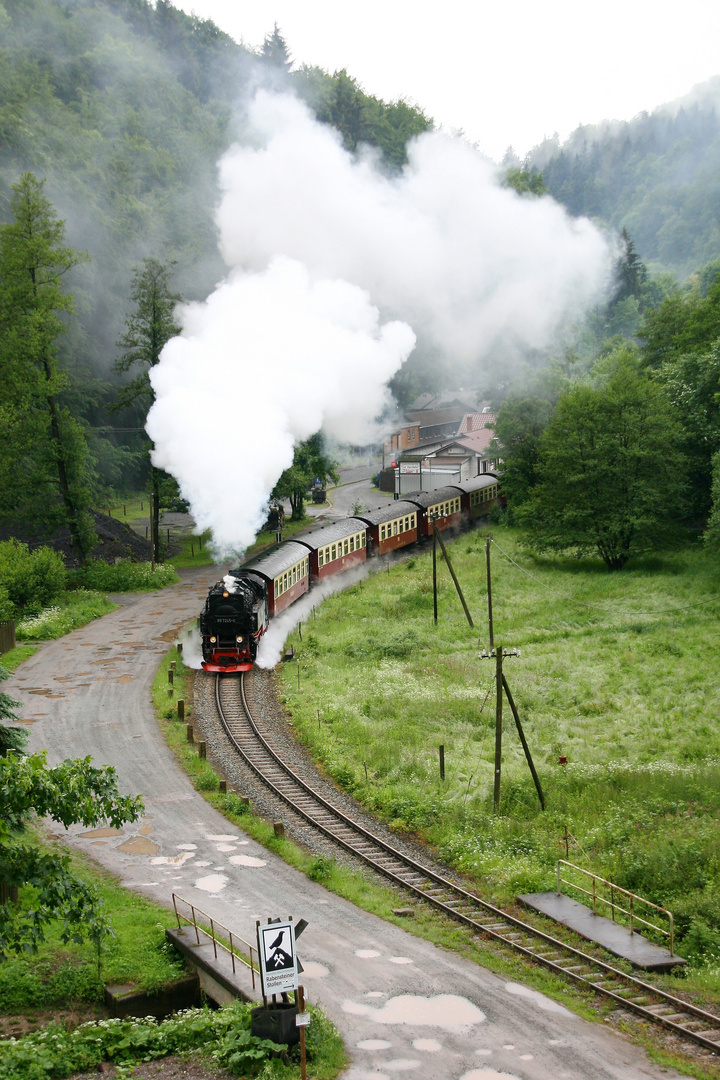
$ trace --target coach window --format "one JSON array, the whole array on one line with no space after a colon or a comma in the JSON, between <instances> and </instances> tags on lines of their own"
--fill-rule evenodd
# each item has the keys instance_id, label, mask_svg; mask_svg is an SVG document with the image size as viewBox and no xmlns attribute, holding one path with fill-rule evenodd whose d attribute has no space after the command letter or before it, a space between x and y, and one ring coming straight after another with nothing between
<instances>
[{"instance_id":1,"label":"coach window","mask_svg":"<svg viewBox=\"0 0 720 1080\"><path fill-rule=\"evenodd\" d=\"M350 552L354 552L355 548L355 537L354 535L350 537Z\"/></svg>"},{"instance_id":2,"label":"coach window","mask_svg":"<svg viewBox=\"0 0 720 1080\"><path fill-rule=\"evenodd\" d=\"M364 547L366 546L366 536L364 532L361 535L361 546Z\"/></svg>"},{"instance_id":3,"label":"coach window","mask_svg":"<svg viewBox=\"0 0 720 1080\"><path fill-rule=\"evenodd\" d=\"M344 554L348 555L349 551L349 540L345 539L344 544Z\"/></svg>"}]
</instances>

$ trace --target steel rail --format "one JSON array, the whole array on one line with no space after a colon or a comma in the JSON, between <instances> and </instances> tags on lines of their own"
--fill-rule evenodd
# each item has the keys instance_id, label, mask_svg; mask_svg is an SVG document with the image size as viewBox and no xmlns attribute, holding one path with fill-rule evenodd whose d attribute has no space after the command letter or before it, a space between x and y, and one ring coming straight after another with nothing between
<instances>
[{"instance_id":1,"label":"steel rail","mask_svg":"<svg viewBox=\"0 0 720 1080\"><path fill-rule=\"evenodd\" d=\"M518 953L581 986L588 988L648 1021L716 1053L720 1053L720 1017L708 1012L584 952L509 914L406 855L356 822L312 787L278 756L258 728L247 701L245 674L238 679L230 675L216 676L215 695L218 714L224 730L240 755L265 785L295 812L330 839L397 885L482 935L509 946ZM296 802L298 797L283 789L249 753L232 730L226 711L232 707L240 707L239 722L246 725L260 750L270 759L271 768L300 788L304 798L314 800L318 805L314 812ZM317 808L357 835L354 841L341 835L317 816ZM235 700L222 704L221 686L227 699L240 686ZM387 855L400 866L388 865ZM627 998L623 990L635 995Z\"/></svg>"}]
</instances>

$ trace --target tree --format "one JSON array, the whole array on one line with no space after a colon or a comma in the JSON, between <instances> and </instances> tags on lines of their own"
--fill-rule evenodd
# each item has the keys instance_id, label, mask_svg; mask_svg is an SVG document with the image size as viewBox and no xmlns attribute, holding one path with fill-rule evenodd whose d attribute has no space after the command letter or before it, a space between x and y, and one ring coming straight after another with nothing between
<instances>
[{"instance_id":1,"label":"tree","mask_svg":"<svg viewBox=\"0 0 720 1080\"><path fill-rule=\"evenodd\" d=\"M168 340L181 331L174 317L175 306L183 299L170 289L170 269L173 264L164 264L153 258L146 258L134 273L130 298L134 306L127 319L124 333L116 345L123 351L113 366L117 372L127 372L137 366L141 369L118 393L114 409L120 410L138 406L145 417L154 400L154 394L149 377L149 370L159 362L161 351ZM164 472L150 464L150 475L152 496L151 523L154 557L156 561L160 561L159 514Z\"/></svg>"},{"instance_id":2,"label":"tree","mask_svg":"<svg viewBox=\"0 0 720 1080\"><path fill-rule=\"evenodd\" d=\"M501 181L502 186L511 188L519 194L527 194L539 196L548 193L542 175L535 167L530 170L511 165L507 169Z\"/></svg>"},{"instance_id":3,"label":"tree","mask_svg":"<svg viewBox=\"0 0 720 1080\"><path fill-rule=\"evenodd\" d=\"M72 298L63 290L62 277L88 257L64 246L64 223L58 219L43 191L44 184L27 172L12 188L11 209L15 220L0 226L0 358L4 375L0 392L0 416L5 422L3 447L5 492L4 511L50 522L57 513L58 500L60 522L68 528L77 561L83 566L95 539L89 514L88 457L84 431L61 401L70 381L57 362L57 338L67 329L66 315L73 311Z\"/></svg>"},{"instance_id":4,"label":"tree","mask_svg":"<svg viewBox=\"0 0 720 1080\"><path fill-rule=\"evenodd\" d=\"M502 461L501 470L502 489L510 508L515 509L530 497L538 479L537 473L542 433L550 420L553 410L552 402L540 397L512 397L503 402L498 412L494 426L493 450Z\"/></svg>"},{"instance_id":5,"label":"tree","mask_svg":"<svg viewBox=\"0 0 720 1080\"><path fill-rule=\"evenodd\" d=\"M677 420L683 434L683 447L689 463L689 475L690 511L695 518L705 519L711 505L712 459L720 447L720 340L706 352L691 352L673 356L652 372L652 377L662 386L675 409Z\"/></svg>"},{"instance_id":6,"label":"tree","mask_svg":"<svg viewBox=\"0 0 720 1080\"><path fill-rule=\"evenodd\" d=\"M616 290L614 298L614 302L624 301L632 297L639 301L642 296L642 288L647 278L647 269L635 250L634 245L627 230L623 228L621 234L623 251L616 264L615 270Z\"/></svg>"},{"instance_id":7,"label":"tree","mask_svg":"<svg viewBox=\"0 0 720 1080\"><path fill-rule=\"evenodd\" d=\"M144 811L141 799L118 794L115 770L109 766L94 768L90 759L67 760L52 768L47 767L45 752L21 757L12 752L0 759L0 957L36 951L50 922L60 921L62 942L91 940L99 944L111 928L101 909L102 902L95 889L78 878L72 871L70 857L46 853L23 839L22 831L30 815L49 816L66 827L76 822L90 827L106 823L118 829L123 823L137 820ZM29 886L34 890L30 905L13 902L18 889Z\"/></svg>"},{"instance_id":8,"label":"tree","mask_svg":"<svg viewBox=\"0 0 720 1080\"><path fill-rule=\"evenodd\" d=\"M714 456L712 462L712 506L707 529L703 537L708 549L716 555L720 550L720 450Z\"/></svg>"},{"instance_id":9,"label":"tree","mask_svg":"<svg viewBox=\"0 0 720 1080\"><path fill-rule=\"evenodd\" d=\"M579 555L596 551L610 569L621 569L632 555L654 550L673 541L678 535L677 519L682 515L685 486L685 460L680 448L680 430L672 408L662 388L639 370L636 358L627 351L620 351L605 365L609 373L594 385L576 385L561 396L541 439L538 468L539 480L530 499L523 505L518 516L528 530L527 545L536 550L572 550Z\"/></svg>"},{"instance_id":10,"label":"tree","mask_svg":"<svg viewBox=\"0 0 720 1080\"><path fill-rule=\"evenodd\" d=\"M289 73L293 62L286 43L276 23L275 23L272 33L265 36L261 51L261 57L264 63L284 75Z\"/></svg>"},{"instance_id":11,"label":"tree","mask_svg":"<svg viewBox=\"0 0 720 1080\"><path fill-rule=\"evenodd\" d=\"M292 520L302 520L304 516L304 500L314 480L318 478L324 486L327 478L337 483L339 476L336 463L326 454L322 434L317 433L295 447L293 465L283 472L271 494L273 500L289 499L292 507Z\"/></svg>"},{"instance_id":12,"label":"tree","mask_svg":"<svg viewBox=\"0 0 720 1080\"><path fill-rule=\"evenodd\" d=\"M14 721L18 719L15 710L20 703L4 692L0 692L0 757L5 757L10 750L22 752L26 744L28 737L27 731L21 728L7 726L5 721ZM5 681L9 676L9 672L0 663L0 682Z\"/></svg>"}]
</instances>

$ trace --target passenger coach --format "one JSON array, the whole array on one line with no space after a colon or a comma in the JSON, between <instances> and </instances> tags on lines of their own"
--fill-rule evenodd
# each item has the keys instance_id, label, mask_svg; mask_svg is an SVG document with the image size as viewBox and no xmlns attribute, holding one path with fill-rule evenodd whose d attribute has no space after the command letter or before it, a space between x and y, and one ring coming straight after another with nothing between
<instances>
[{"instance_id":1,"label":"passenger coach","mask_svg":"<svg viewBox=\"0 0 720 1080\"><path fill-rule=\"evenodd\" d=\"M437 528L441 530L461 526L463 518L462 497L461 492L457 486L447 486L427 492L421 492L408 494L405 499L416 506L418 513L418 522L419 536L431 536L433 519L437 524Z\"/></svg>"},{"instance_id":2,"label":"passenger coach","mask_svg":"<svg viewBox=\"0 0 720 1080\"><path fill-rule=\"evenodd\" d=\"M359 514L358 518L367 525L369 555L381 555L412 543L418 539L418 507L406 500L404 501L394 501L383 507L371 512Z\"/></svg>"},{"instance_id":3,"label":"passenger coach","mask_svg":"<svg viewBox=\"0 0 720 1080\"><path fill-rule=\"evenodd\" d=\"M457 483L453 487L460 490L464 497L464 508L471 520L487 515L490 511L492 505L498 498L498 480L496 475L492 473L485 473Z\"/></svg>"},{"instance_id":4,"label":"passenger coach","mask_svg":"<svg viewBox=\"0 0 720 1080\"><path fill-rule=\"evenodd\" d=\"M325 526L296 538L296 542L308 548L310 555L310 576L313 583L349 569L354 565L365 561L367 557L366 532L367 527L364 521L358 518L349 518Z\"/></svg>"},{"instance_id":5,"label":"passenger coach","mask_svg":"<svg viewBox=\"0 0 720 1080\"><path fill-rule=\"evenodd\" d=\"M309 552L306 546L294 541L287 541L268 554L256 556L243 564L240 570L254 572L266 582L268 590L269 617L276 616L309 590Z\"/></svg>"}]
</instances>

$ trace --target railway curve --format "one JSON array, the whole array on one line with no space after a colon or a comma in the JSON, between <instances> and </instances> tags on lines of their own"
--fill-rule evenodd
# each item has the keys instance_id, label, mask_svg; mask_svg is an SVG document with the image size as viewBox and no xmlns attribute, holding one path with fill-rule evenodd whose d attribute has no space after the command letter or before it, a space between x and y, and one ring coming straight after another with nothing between
<instances>
[{"instance_id":1,"label":"railway curve","mask_svg":"<svg viewBox=\"0 0 720 1080\"><path fill-rule=\"evenodd\" d=\"M488 902L404 852L361 824L305 779L274 749L251 710L247 689L248 675L215 675L215 701L220 723L235 751L263 785L312 828L400 888L485 937L503 945L560 976L669 1031L682 1040L688 1040L720 1055L720 1017L689 1003L633 975L628 974L544 932Z\"/></svg>"}]
</instances>

